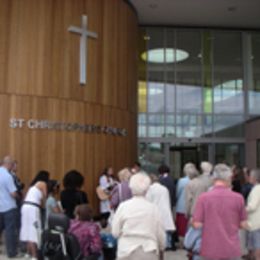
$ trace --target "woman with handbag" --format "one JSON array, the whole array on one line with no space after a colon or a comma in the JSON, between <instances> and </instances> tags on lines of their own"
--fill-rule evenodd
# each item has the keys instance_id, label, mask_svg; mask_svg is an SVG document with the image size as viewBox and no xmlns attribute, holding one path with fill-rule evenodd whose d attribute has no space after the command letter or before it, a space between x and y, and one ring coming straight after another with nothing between
<instances>
[{"instance_id":1,"label":"woman with handbag","mask_svg":"<svg viewBox=\"0 0 260 260\"><path fill-rule=\"evenodd\" d=\"M103 193L107 195L107 198L101 199L100 202L100 211L102 218L107 220L109 218L111 210L110 203L110 194L113 188L116 183L113 177L113 169L110 165L110 167L105 168L99 180L99 187L96 189L100 189L104 192Z\"/></svg>"},{"instance_id":2,"label":"woman with handbag","mask_svg":"<svg viewBox=\"0 0 260 260\"><path fill-rule=\"evenodd\" d=\"M120 203L132 197L132 193L130 188L129 187L129 181L132 174L128 168L124 168L118 172L118 176L119 182L118 184L114 186L113 190L111 192L111 200L110 198L111 203L111 207L114 211L118 207Z\"/></svg>"}]
</instances>

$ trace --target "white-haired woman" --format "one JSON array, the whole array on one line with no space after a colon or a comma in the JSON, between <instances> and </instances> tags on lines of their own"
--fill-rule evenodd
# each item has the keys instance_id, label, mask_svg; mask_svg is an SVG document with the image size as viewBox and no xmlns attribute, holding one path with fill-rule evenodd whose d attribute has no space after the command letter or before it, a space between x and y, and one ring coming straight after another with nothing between
<instances>
[{"instance_id":1,"label":"white-haired woman","mask_svg":"<svg viewBox=\"0 0 260 260\"><path fill-rule=\"evenodd\" d=\"M190 180L189 171L190 173L189 169L192 168L193 164L187 163L185 165L183 169L184 177L178 180L177 184L176 195L176 223L177 231L179 238L183 238L185 236L187 229L188 224L188 220L186 216L185 196L185 189L188 184Z\"/></svg>"},{"instance_id":2,"label":"white-haired woman","mask_svg":"<svg viewBox=\"0 0 260 260\"><path fill-rule=\"evenodd\" d=\"M131 176L131 173L129 169L128 168L124 168L118 172L118 176L119 182L113 189L111 193L111 198L110 200L112 209L116 209L119 205L120 203L129 199L132 197L132 193L129 187L129 180Z\"/></svg>"},{"instance_id":3,"label":"white-haired woman","mask_svg":"<svg viewBox=\"0 0 260 260\"><path fill-rule=\"evenodd\" d=\"M120 204L114 216L112 224L112 234L118 238L118 243L117 260L134 260L139 259L146 260L158 260L160 251L164 249L166 239L165 236L165 231L160 218L158 207L146 200L145 195L149 188L151 181L149 177L146 173L142 172L136 174L131 177L129 185L134 197Z\"/></svg>"}]
</instances>

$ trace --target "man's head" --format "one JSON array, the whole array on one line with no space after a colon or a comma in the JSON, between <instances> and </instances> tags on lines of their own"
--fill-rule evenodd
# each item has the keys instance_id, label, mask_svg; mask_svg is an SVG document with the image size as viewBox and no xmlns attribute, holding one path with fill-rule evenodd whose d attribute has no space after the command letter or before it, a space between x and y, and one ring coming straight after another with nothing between
<instances>
[{"instance_id":1,"label":"man's head","mask_svg":"<svg viewBox=\"0 0 260 260\"><path fill-rule=\"evenodd\" d=\"M214 167L213 174L213 179L215 182L217 181L221 182L226 185L229 186L231 185L232 173L232 171L230 167L229 167L225 164L218 164Z\"/></svg>"},{"instance_id":2,"label":"man's head","mask_svg":"<svg viewBox=\"0 0 260 260\"><path fill-rule=\"evenodd\" d=\"M140 162L136 161L133 166L131 170L134 174L139 172L140 170L141 172L141 166Z\"/></svg>"},{"instance_id":3,"label":"man's head","mask_svg":"<svg viewBox=\"0 0 260 260\"><path fill-rule=\"evenodd\" d=\"M2 166L5 167L9 172L12 168L14 163L14 159L10 156L5 156L2 161Z\"/></svg>"},{"instance_id":4,"label":"man's head","mask_svg":"<svg viewBox=\"0 0 260 260\"><path fill-rule=\"evenodd\" d=\"M184 174L190 178L191 179L192 179L198 176L199 175L198 171L196 167L193 163L186 163L184 166L183 170Z\"/></svg>"},{"instance_id":5,"label":"man's head","mask_svg":"<svg viewBox=\"0 0 260 260\"><path fill-rule=\"evenodd\" d=\"M254 184L259 184L260 182L260 169L254 169L250 171L250 177L249 179L251 184L256 185Z\"/></svg>"},{"instance_id":6,"label":"man's head","mask_svg":"<svg viewBox=\"0 0 260 260\"><path fill-rule=\"evenodd\" d=\"M202 161L204 162L201 162L200 167L203 174L208 174L208 176L211 172L213 168L212 164L206 161Z\"/></svg>"},{"instance_id":7,"label":"man's head","mask_svg":"<svg viewBox=\"0 0 260 260\"><path fill-rule=\"evenodd\" d=\"M169 174L170 172L170 168L166 165L162 164L164 165L161 165L158 169L159 174L162 175L166 173Z\"/></svg>"}]
</instances>

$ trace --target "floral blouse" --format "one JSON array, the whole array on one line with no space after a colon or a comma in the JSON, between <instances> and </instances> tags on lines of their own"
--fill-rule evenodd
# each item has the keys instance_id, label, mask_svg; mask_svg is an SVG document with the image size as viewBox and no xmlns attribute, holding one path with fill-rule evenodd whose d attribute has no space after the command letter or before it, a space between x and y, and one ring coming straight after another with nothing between
<instances>
[{"instance_id":1,"label":"floral blouse","mask_svg":"<svg viewBox=\"0 0 260 260\"><path fill-rule=\"evenodd\" d=\"M98 225L92 222L76 220L74 219L75 220L71 220L70 224L69 233L75 235L79 242L82 254L85 256L88 256L93 254L97 254L101 253L102 248L102 244L100 236L100 230Z\"/></svg>"}]
</instances>

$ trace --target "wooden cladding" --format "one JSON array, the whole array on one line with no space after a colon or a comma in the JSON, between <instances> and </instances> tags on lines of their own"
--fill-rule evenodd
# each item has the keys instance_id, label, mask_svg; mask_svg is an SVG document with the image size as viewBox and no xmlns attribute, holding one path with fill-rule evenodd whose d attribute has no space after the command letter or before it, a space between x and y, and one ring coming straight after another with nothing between
<instances>
[{"instance_id":1,"label":"wooden cladding","mask_svg":"<svg viewBox=\"0 0 260 260\"><path fill-rule=\"evenodd\" d=\"M0 31L1 35L0 42L0 93L34 95L81 100L112 106L136 112L136 94L135 90L137 77L136 71L137 67L137 17L124 1L119 0L11 0L0 0ZM85 88L79 86L79 47L80 37L67 31L70 25L81 26L81 15L85 13L88 17L88 29L98 34L98 39L88 39L88 62L87 66L88 76L88 82Z\"/></svg>"},{"instance_id":2,"label":"wooden cladding","mask_svg":"<svg viewBox=\"0 0 260 260\"><path fill-rule=\"evenodd\" d=\"M132 164L136 159L137 141L136 133L137 67L137 17L125 2L121 0L0 0L0 120L1 124L0 135L0 158L9 153L19 161L19 176L27 184L38 170L45 169L50 171L53 178L61 180L65 172L71 169L77 169L85 175L86 179L85 187L92 203L97 208L95 189L100 172L106 165L111 165L117 170L124 166ZM87 124L106 125L126 129L128 133L127 137L50 130L14 129L9 128L9 121L11 117L30 119L30 118ZM82 87L79 83L79 50L80 36L67 32L70 25L81 26L81 17L84 13L88 16L88 29L98 34L98 39L88 39L88 54L87 67L88 81L86 86Z\"/></svg>"}]
</instances>

